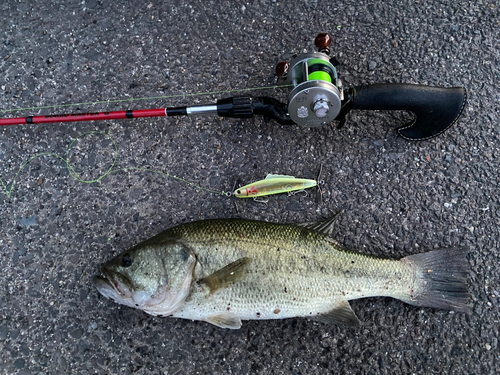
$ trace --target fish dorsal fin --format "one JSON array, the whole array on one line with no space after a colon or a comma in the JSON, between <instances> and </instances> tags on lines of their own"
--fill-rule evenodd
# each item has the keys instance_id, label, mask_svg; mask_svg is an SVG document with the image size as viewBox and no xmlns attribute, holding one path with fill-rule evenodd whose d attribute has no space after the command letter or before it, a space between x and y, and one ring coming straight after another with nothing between
<instances>
[{"instance_id":1,"label":"fish dorsal fin","mask_svg":"<svg viewBox=\"0 0 500 375\"><path fill-rule=\"evenodd\" d=\"M237 316L234 314L226 313L218 315L206 317L208 318L204 319L208 322L221 328L236 329L237 329L241 328L242 324L241 319Z\"/></svg>"},{"instance_id":2,"label":"fish dorsal fin","mask_svg":"<svg viewBox=\"0 0 500 375\"><path fill-rule=\"evenodd\" d=\"M342 301L341 304L332 310L324 314L321 314L311 318L312 319L323 323L330 324L337 324L352 327L358 327L361 323L353 311L348 301Z\"/></svg>"},{"instance_id":3,"label":"fish dorsal fin","mask_svg":"<svg viewBox=\"0 0 500 375\"><path fill-rule=\"evenodd\" d=\"M209 295L212 295L219 290L225 288L243 278L246 274L246 266L250 263L250 258L246 257L237 260L233 262L211 274L198 281L198 283L206 285L210 291Z\"/></svg>"},{"instance_id":4,"label":"fish dorsal fin","mask_svg":"<svg viewBox=\"0 0 500 375\"><path fill-rule=\"evenodd\" d=\"M269 174L264 178L266 179L281 178L285 178L296 179L296 177L287 175L281 175Z\"/></svg>"},{"instance_id":5,"label":"fish dorsal fin","mask_svg":"<svg viewBox=\"0 0 500 375\"><path fill-rule=\"evenodd\" d=\"M331 218L323 221L315 222L311 222L298 224L298 225L320 233L330 237L332 236L334 224L338 217L338 216L341 212L336 214Z\"/></svg>"}]
</instances>

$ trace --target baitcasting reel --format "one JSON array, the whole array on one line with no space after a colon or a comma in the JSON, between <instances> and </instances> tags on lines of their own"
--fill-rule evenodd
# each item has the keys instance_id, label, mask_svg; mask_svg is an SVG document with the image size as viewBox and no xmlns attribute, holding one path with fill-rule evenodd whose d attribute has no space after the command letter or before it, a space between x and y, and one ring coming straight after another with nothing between
<instances>
[{"instance_id":1,"label":"baitcasting reel","mask_svg":"<svg viewBox=\"0 0 500 375\"><path fill-rule=\"evenodd\" d=\"M315 127L328 124L334 121L340 113L344 97L341 82L337 77L336 60L328 58L331 39L328 34L318 34L315 43L320 52L305 53L295 57L291 64L282 61L277 65L276 70L278 77L278 82L285 82L294 86L289 96L288 107L288 113L293 122L299 125L309 127Z\"/></svg>"},{"instance_id":2,"label":"baitcasting reel","mask_svg":"<svg viewBox=\"0 0 500 375\"><path fill-rule=\"evenodd\" d=\"M467 94L464 87L446 88L407 84L380 84L354 87L347 89L343 88L335 66L339 64L334 58L329 58L331 38L328 34L319 34L314 41L319 52L304 53L295 57L290 64L281 61L277 66L278 83L286 83L293 86L286 105L272 97L233 97L218 100L216 104L153 109L67 114L0 119L0 125L12 125L118 119L146 117L166 117L184 115L205 115L214 114L222 117L251 118L255 115L260 115L284 125L297 125L307 127L316 127L330 124L334 121L339 121L339 128L344 125L346 116L352 109L377 110L404 110L413 112L414 120L398 129L399 134L407 140L423 140L439 135L453 125L460 116L465 106Z\"/></svg>"}]
</instances>

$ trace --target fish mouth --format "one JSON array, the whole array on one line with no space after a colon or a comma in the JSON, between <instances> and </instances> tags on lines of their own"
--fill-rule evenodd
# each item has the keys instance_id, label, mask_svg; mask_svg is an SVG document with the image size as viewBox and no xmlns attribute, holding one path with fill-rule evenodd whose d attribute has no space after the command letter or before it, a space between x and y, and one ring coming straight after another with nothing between
<instances>
[{"instance_id":1,"label":"fish mouth","mask_svg":"<svg viewBox=\"0 0 500 375\"><path fill-rule=\"evenodd\" d=\"M97 275L92 278L92 282L99 292L106 298L123 305L144 310L149 313L156 315L155 311L148 311L158 303L163 301L167 296L167 293L161 293L157 296L157 300L151 299L151 295L148 293L140 290L136 290L130 285L131 283L125 275L110 270L103 266L101 270L101 275Z\"/></svg>"},{"instance_id":2,"label":"fish mouth","mask_svg":"<svg viewBox=\"0 0 500 375\"><path fill-rule=\"evenodd\" d=\"M131 298L132 294L130 290L124 277L116 272L113 272L102 266L101 275L97 275L92 278L93 284L104 297L114 300L123 300Z\"/></svg>"}]
</instances>

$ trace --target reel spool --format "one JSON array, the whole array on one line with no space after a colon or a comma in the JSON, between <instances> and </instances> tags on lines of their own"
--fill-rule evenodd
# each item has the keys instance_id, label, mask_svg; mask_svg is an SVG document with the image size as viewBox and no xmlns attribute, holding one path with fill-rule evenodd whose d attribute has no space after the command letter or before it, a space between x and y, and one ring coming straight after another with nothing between
<instances>
[{"instance_id":1,"label":"reel spool","mask_svg":"<svg viewBox=\"0 0 500 375\"><path fill-rule=\"evenodd\" d=\"M320 52L307 53L298 55L290 64L283 62L279 63L276 68L280 81L289 84L293 84L294 88L289 95L288 106L288 113L290 117L296 124L306 127L316 127L328 124L334 121L339 114L342 106L343 94L341 81L337 76L337 72L328 55L331 38L326 34L319 34L316 38L315 43Z\"/></svg>"}]
</instances>

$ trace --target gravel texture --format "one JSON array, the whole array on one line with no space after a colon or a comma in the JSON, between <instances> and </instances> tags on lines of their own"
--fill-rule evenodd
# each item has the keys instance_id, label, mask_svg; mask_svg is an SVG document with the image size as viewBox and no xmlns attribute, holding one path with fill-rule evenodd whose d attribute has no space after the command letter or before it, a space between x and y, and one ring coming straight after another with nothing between
<instances>
[{"instance_id":1,"label":"gravel texture","mask_svg":"<svg viewBox=\"0 0 500 375\"><path fill-rule=\"evenodd\" d=\"M251 88L275 84L274 64L297 53L314 50L313 39L319 31L333 36L332 52L342 64L337 68L345 86L391 82L467 87L469 99L464 116L453 128L434 140L410 143L397 136L394 128L409 118L408 114L396 112L352 112L344 129L328 126L310 130L261 120L206 118L150 119L0 127L0 176L4 185L0 193L0 373L5 374L434 374L495 374L499 368L499 205L500 138L498 128L500 102L499 5L493 1L274 1L106 1L88 0L25 1L3 0L0 5L0 109L9 109ZM328 326L304 319L245 322L239 331L223 330L202 322L155 318L104 299L90 283L102 263L119 252L171 226L196 219L238 216L275 222L302 222L316 220L342 210L334 235L345 246L371 254L396 258L441 247L466 246L470 247L472 310L467 314L413 307L385 297L353 301L352 306L363 324L359 329ZM118 150L114 169L132 167L164 171L217 191L231 191L236 179L246 183L274 172L313 179L322 164L322 202L312 195L270 197L267 206L251 201L234 201L227 197L202 191L156 173L130 170L101 177L112 166L115 142ZM230 94L185 97L0 113L4 117L65 112L129 109L205 103ZM249 93L286 98L286 88ZM75 179L62 158L85 180L100 179L91 185ZM19 172L24 163L39 153L48 153L32 160Z\"/></svg>"}]
</instances>

